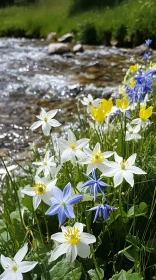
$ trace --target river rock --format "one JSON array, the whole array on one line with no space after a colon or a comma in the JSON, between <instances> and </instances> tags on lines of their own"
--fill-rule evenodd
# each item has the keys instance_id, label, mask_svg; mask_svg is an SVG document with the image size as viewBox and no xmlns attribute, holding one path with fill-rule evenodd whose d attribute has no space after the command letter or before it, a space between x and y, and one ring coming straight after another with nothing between
<instances>
[{"instance_id":1,"label":"river rock","mask_svg":"<svg viewBox=\"0 0 156 280\"><path fill-rule=\"evenodd\" d=\"M73 48L73 52L75 53L79 52L83 52L84 50L83 45L81 44L76 44Z\"/></svg>"},{"instance_id":2,"label":"river rock","mask_svg":"<svg viewBox=\"0 0 156 280\"><path fill-rule=\"evenodd\" d=\"M57 39L57 41L61 43L66 42L71 42L73 38L74 37L72 33L68 33L64 35Z\"/></svg>"},{"instance_id":3,"label":"river rock","mask_svg":"<svg viewBox=\"0 0 156 280\"><path fill-rule=\"evenodd\" d=\"M57 32L53 32L49 33L47 37L47 41L49 41L55 39L56 33Z\"/></svg>"},{"instance_id":4,"label":"river rock","mask_svg":"<svg viewBox=\"0 0 156 280\"><path fill-rule=\"evenodd\" d=\"M68 45L63 43L51 43L48 47L48 53L51 54L62 54L70 52L70 49Z\"/></svg>"},{"instance_id":5,"label":"river rock","mask_svg":"<svg viewBox=\"0 0 156 280\"><path fill-rule=\"evenodd\" d=\"M144 53L147 49L147 47L143 44L141 45L136 47L132 50L134 54L139 55L143 55Z\"/></svg>"}]
</instances>

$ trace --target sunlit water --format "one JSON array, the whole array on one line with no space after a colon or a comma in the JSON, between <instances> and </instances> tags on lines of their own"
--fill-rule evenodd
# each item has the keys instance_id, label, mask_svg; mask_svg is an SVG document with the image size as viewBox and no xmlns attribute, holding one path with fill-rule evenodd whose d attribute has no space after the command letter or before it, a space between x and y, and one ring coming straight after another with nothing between
<instances>
[{"instance_id":1,"label":"sunlit water","mask_svg":"<svg viewBox=\"0 0 156 280\"><path fill-rule=\"evenodd\" d=\"M63 55L48 55L47 47L47 43L43 41L23 39L1 39L0 40L0 146L1 152L11 152L12 154L18 151L23 151L33 142L36 137L36 133L30 131L29 127L35 121L35 117L40 111L41 106L48 110L56 108L60 109L57 118L61 123L65 125L73 120L73 112L76 112L76 100L90 93L97 97L115 95L117 92L117 87L122 80L124 75L123 70L129 63L130 55L126 54L123 49L100 47L86 47L84 53L79 53L75 55L71 53ZM37 135L41 136L41 130L39 129Z\"/></svg>"}]
</instances>

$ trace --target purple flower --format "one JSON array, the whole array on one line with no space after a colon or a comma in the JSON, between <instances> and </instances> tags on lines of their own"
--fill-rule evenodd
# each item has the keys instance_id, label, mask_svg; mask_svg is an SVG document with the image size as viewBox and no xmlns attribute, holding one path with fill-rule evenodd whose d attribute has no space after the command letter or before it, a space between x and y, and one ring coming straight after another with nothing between
<instances>
[{"instance_id":1,"label":"purple flower","mask_svg":"<svg viewBox=\"0 0 156 280\"><path fill-rule=\"evenodd\" d=\"M145 44L148 48L152 42L152 40L151 39L147 39L146 41L145 39Z\"/></svg>"},{"instance_id":2,"label":"purple flower","mask_svg":"<svg viewBox=\"0 0 156 280\"><path fill-rule=\"evenodd\" d=\"M108 186L110 186L99 179L97 178L96 169L93 169L92 172L93 178L92 178L89 176L85 174L83 175L87 176L85 177L89 179L89 181L82 185L81 188L90 187L90 196L93 192L94 194L94 202L96 199L97 194L99 189L105 197L105 195L102 187Z\"/></svg>"},{"instance_id":3,"label":"purple flower","mask_svg":"<svg viewBox=\"0 0 156 280\"><path fill-rule=\"evenodd\" d=\"M71 192L71 183L68 183L65 187L63 191L63 192L57 187L55 187L53 191L54 195L50 200L52 204L52 205L48 210L46 213L46 215L53 215L58 214L59 224L60 227L64 222L66 218L66 217L71 218L75 218L75 216L72 205L77 203L82 199L83 195L72 195Z\"/></svg>"},{"instance_id":4,"label":"purple flower","mask_svg":"<svg viewBox=\"0 0 156 280\"><path fill-rule=\"evenodd\" d=\"M117 208L110 206L106 204L102 205L99 205L88 210L86 211L92 211L96 210L95 216L93 222L93 223L97 220L98 216L99 218L103 218L104 220L105 221L109 219L110 217L110 212L115 212L113 211L117 210Z\"/></svg>"},{"instance_id":5,"label":"purple flower","mask_svg":"<svg viewBox=\"0 0 156 280\"><path fill-rule=\"evenodd\" d=\"M148 52L144 52L143 59L143 60L148 61L151 59L151 53L150 52L146 53Z\"/></svg>"}]
</instances>

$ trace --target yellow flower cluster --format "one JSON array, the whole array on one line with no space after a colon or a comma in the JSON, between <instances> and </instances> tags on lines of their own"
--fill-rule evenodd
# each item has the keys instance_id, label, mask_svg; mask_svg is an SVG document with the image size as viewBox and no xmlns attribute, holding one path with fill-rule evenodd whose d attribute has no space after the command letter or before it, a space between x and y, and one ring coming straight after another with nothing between
<instances>
[{"instance_id":1,"label":"yellow flower cluster","mask_svg":"<svg viewBox=\"0 0 156 280\"><path fill-rule=\"evenodd\" d=\"M140 119L144 121L148 119L152 114L153 110L153 108L151 105L150 107L146 109L146 105L142 105L141 107L140 105L140 110L139 115Z\"/></svg>"},{"instance_id":2,"label":"yellow flower cluster","mask_svg":"<svg viewBox=\"0 0 156 280\"><path fill-rule=\"evenodd\" d=\"M106 99L102 99L101 103L100 103L99 107L95 108L93 107L91 108L91 112L92 116L96 122L102 122L106 119L105 118L111 110L113 106L113 103L111 99L107 100Z\"/></svg>"}]
</instances>

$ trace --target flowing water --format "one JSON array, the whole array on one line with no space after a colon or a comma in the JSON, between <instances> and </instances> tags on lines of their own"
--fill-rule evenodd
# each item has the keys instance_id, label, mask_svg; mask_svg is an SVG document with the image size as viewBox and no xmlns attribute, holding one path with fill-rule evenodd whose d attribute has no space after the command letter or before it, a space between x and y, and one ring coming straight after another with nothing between
<instances>
[{"instance_id":1,"label":"flowing water","mask_svg":"<svg viewBox=\"0 0 156 280\"><path fill-rule=\"evenodd\" d=\"M0 150L0 154L14 153L18 151L24 151L34 140L37 136L41 137L41 130L33 132L29 129L30 125L36 120L35 116L40 113L40 108L43 107L47 110L58 108L57 118L61 123L65 125L73 120L73 113L76 112L76 99L84 96L90 93L96 97L107 96L117 93L117 87L121 82L124 75L123 70L129 63L130 55L122 49L113 48L108 48L103 46L97 47L92 47L86 46L84 53L73 54L71 53L63 55L48 55L48 47L47 42L40 40L17 39L11 38L10 39L0 38Z\"/></svg>"}]
</instances>

